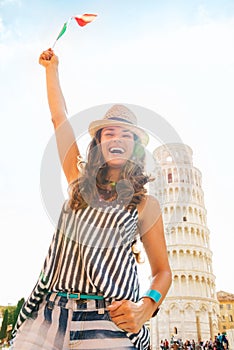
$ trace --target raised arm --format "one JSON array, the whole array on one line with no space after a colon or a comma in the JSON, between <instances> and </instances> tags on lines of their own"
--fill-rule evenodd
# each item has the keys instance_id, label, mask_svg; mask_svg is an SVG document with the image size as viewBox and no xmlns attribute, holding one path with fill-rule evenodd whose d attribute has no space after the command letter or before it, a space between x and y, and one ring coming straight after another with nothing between
<instances>
[{"instance_id":1,"label":"raised arm","mask_svg":"<svg viewBox=\"0 0 234 350\"><path fill-rule=\"evenodd\" d=\"M75 138L75 136L70 123L67 117L67 110L65 100L61 88L59 79L58 64L59 64L58 57L54 53L52 49L48 49L41 54L39 58L39 63L45 67L46 75L46 81L48 102L51 114L52 121L54 126L58 150L61 163L65 175L67 179L68 183L70 183L78 177L79 173L77 167L77 156L80 155Z\"/></svg>"}]
</instances>

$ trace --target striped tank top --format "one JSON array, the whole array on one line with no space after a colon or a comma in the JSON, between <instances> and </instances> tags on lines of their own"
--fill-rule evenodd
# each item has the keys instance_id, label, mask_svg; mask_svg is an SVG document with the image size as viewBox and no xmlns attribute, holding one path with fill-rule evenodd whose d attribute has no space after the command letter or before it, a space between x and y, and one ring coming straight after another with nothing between
<instances>
[{"instance_id":1,"label":"striped tank top","mask_svg":"<svg viewBox=\"0 0 234 350\"><path fill-rule=\"evenodd\" d=\"M37 306L42 301L45 294L49 291L57 292L61 291L73 293L77 292L84 293L101 293L107 299L112 298L119 300L126 299L135 302L139 299L139 285L136 260L132 251L132 244L136 240L139 233L137 228L138 220L138 213L137 208L127 210L119 204L113 206L110 204L98 207L89 207L75 211L70 209L66 201L61 212L57 228L52 240L44 265L37 283L28 299L20 312L14 333ZM143 349L142 344L148 340L148 333L144 326L137 336L131 333L127 334L139 349ZM136 342L133 341L135 336Z\"/></svg>"}]
</instances>

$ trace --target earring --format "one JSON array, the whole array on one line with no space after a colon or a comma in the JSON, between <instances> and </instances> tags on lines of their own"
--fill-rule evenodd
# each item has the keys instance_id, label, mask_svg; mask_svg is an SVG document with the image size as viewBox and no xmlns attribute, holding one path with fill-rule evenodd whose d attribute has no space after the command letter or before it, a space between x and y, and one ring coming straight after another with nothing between
<instances>
[{"instance_id":1,"label":"earring","mask_svg":"<svg viewBox=\"0 0 234 350\"><path fill-rule=\"evenodd\" d=\"M78 171L82 173L84 170L85 165L86 163L83 159L81 155L78 155L77 158L77 167Z\"/></svg>"}]
</instances>

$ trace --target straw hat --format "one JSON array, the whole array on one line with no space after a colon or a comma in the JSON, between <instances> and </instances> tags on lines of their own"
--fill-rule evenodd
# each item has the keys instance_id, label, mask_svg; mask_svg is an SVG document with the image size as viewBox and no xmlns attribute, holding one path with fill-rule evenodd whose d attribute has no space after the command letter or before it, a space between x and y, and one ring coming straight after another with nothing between
<instances>
[{"instance_id":1,"label":"straw hat","mask_svg":"<svg viewBox=\"0 0 234 350\"><path fill-rule=\"evenodd\" d=\"M148 135L144 130L137 126L137 119L133 112L125 106L123 105L116 104L111 107L106 113L102 119L91 122L89 126L89 132L92 138L93 138L97 131L105 127L110 126L118 126L125 127L130 130L137 135L140 139L143 145L147 145L149 140L149 136Z\"/></svg>"}]
</instances>

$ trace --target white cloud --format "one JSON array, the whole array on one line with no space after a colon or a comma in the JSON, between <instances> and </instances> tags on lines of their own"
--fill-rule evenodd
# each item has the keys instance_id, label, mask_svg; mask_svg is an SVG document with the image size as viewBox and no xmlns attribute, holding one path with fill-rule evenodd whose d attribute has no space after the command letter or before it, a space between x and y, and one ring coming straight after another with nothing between
<instances>
[{"instance_id":1,"label":"white cloud","mask_svg":"<svg viewBox=\"0 0 234 350\"><path fill-rule=\"evenodd\" d=\"M0 7L3 7L8 5L15 4L19 6L22 4L21 1L22 0L0 0Z\"/></svg>"},{"instance_id":2,"label":"white cloud","mask_svg":"<svg viewBox=\"0 0 234 350\"><path fill-rule=\"evenodd\" d=\"M1 18L0 16L0 38L1 42L6 42L11 38L12 30L11 28L6 25L7 21L5 20L3 15ZM19 7L22 5L21 0L0 0L0 8L3 8L7 11L6 7L11 5ZM2 43L0 43L0 47L1 51L5 48L2 46Z\"/></svg>"},{"instance_id":3,"label":"white cloud","mask_svg":"<svg viewBox=\"0 0 234 350\"><path fill-rule=\"evenodd\" d=\"M198 9L198 16L199 20L203 23L207 23L211 22L211 17L209 15L208 11L205 6L204 4L199 4Z\"/></svg>"},{"instance_id":4,"label":"white cloud","mask_svg":"<svg viewBox=\"0 0 234 350\"><path fill-rule=\"evenodd\" d=\"M8 39L11 35L11 31L5 26L3 18L0 18L0 41L1 39L0 48L1 52L5 52L4 47L5 49L5 45L1 44L4 42L7 42ZM3 56L2 53L1 56Z\"/></svg>"},{"instance_id":5,"label":"white cloud","mask_svg":"<svg viewBox=\"0 0 234 350\"><path fill-rule=\"evenodd\" d=\"M0 35L3 31L4 33L5 26L4 28L3 20L4 19L0 18Z\"/></svg>"}]
</instances>

